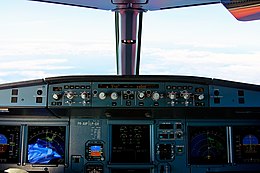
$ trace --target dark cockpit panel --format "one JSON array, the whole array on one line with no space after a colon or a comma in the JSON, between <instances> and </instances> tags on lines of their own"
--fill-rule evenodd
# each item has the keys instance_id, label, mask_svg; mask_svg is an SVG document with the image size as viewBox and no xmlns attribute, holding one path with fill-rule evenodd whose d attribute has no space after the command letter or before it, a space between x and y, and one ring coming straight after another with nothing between
<instances>
[{"instance_id":1,"label":"dark cockpit panel","mask_svg":"<svg viewBox=\"0 0 260 173\"><path fill-rule=\"evenodd\" d=\"M190 173L212 173L257 172L260 168L259 148L260 134L260 123L259 119L260 111L260 87L255 85L205 78L176 76L69 76L45 79L43 83L13 84L9 87L5 85L0 88L0 117L0 170L15 169L21 169L33 173L120 173L169 173L173 172ZM12 103L13 97L17 97L17 103Z\"/></svg>"}]
</instances>

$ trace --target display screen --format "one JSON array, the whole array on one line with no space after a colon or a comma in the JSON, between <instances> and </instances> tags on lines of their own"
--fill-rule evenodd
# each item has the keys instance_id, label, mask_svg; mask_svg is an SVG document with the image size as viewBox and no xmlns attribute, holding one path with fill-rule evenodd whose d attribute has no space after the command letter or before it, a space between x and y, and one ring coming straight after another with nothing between
<instances>
[{"instance_id":1,"label":"display screen","mask_svg":"<svg viewBox=\"0 0 260 173\"><path fill-rule=\"evenodd\" d=\"M159 129L173 129L173 124L160 124L159 127Z\"/></svg>"},{"instance_id":2,"label":"display screen","mask_svg":"<svg viewBox=\"0 0 260 173\"><path fill-rule=\"evenodd\" d=\"M207 126L201 127L189 126L188 128L189 140L189 163L192 164L206 164L204 165L210 164L214 165L215 164L226 164L227 162L227 144L226 127L216 126L215 128L214 126L206 127Z\"/></svg>"},{"instance_id":3,"label":"display screen","mask_svg":"<svg viewBox=\"0 0 260 173\"><path fill-rule=\"evenodd\" d=\"M150 161L150 126L148 125L112 125L112 155L111 162L116 163L149 163Z\"/></svg>"},{"instance_id":4,"label":"display screen","mask_svg":"<svg viewBox=\"0 0 260 173\"><path fill-rule=\"evenodd\" d=\"M66 126L29 126L28 129L28 149L27 147L28 153L27 160L29 163L36 164L64 164L65 162L65 144Z\"/></svg>"},{"instance_id":5,"label":"display screen","mask_svg":"<svg viewBox=\"0 0 260 173\"><path fill-rule=\"evenodd\" d=\"M91 146L90 149L90 155L93 156L99 156L100 158L101 154L101 146Z\"/></svg>"},{"instance_id":6,"label":"display screen","mask_svg":"<svg viewBox=\"0 0 260 173\"><path fill-rule=\"evenodd\" d=\"M260 163L260 126L235 126L237 127L233 127L233 141L235 156L235 162L238 163Z\"/></svg>"},{"instance_id":7,"label":"display screen","mask_svg":"<svg viewBox=\"0 0 260 173\"><path fill-rule=\"evenodd\" d=\"M18 163L19 161L20 145L19 140L20 142L20 126L14 126L4 125L0 125L0 163Z\"/></svg>"},{"instance_id":8,"label":"display screen","mask_svg":"<svg viewBox=\"0 0 260 173\"><path fill-rule=\"evenodd\" d=\"M90 161L100 161L104 160L103 144L101 141L91 141L86 144L86 159Z\"/></svg>"},{"instance_id":9,"label":"display screen","mask_svg":"<svg viewBox=\"0 0 260 173\"><path fill-rule=\"evenodd\" d=\"M159 88L159 84L98 84L98 88L125 88L130 89L128 88L132 89L130 88L141 89L157 89Z\"/></svg>"}]
</instances>

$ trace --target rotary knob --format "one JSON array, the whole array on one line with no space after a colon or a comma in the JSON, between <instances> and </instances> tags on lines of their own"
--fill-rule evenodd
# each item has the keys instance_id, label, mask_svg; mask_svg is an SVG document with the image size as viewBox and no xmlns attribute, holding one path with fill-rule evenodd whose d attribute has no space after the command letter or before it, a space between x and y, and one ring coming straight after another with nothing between
<instances>
[{"instance_id":1,"label":"rotary knob","mask_svg":"<svg viewBox=\"0 0 260 173\"><path fill-rule=\"evenodd\" d=\"M188 91L184 91L183 90L182 95L185 100L188 100L190 97L190 93L186 92Z\"/></svg>"},{"instance_id":2,"label":"rotary knob","mask_svg":"<svg viewBox=\"0 0 260 173\"><path fill-rule=\"evenodd\" d=\"M102 100L104 100L106 98L106 94L104 92L100 92L99 94L99 98Z\"/></svg>"},{"instance_id":3,"label":"rotary knob","mask_svg":"<svg viewBox=\"0 0 260 173\"><path fill-rule=\"evenodd\" d=\"M70 91L70 92L67 93L66 97L71 100L74 98L74 93Z\"/></svg>"},{"instance_id":4,"label":"rotary knob","mask_svg":"<svg viewBox=\"0 0 260 173\"><path fill-rule=\"evenodd\" d=\"M145 93L143 92L138 92L138 95L137 95L140 100L143 100L145 97Z\"/></svg>"},{"instance_id":5,"label":"rotary knob","mask_svg":"<svg viewBox=\"0 0 260 173\"><path fill-rule=\"evenodd\" d=\"M53 99L56 100L60 100L62 96L62 95L58 93L54 93L52 96Z\"/></svg>"},{"instance_id":6,"label":"rotary knob","mask_svg":"<svg viewBox=\"0 0 260 173\"><path fill-rule=\"evenodd\" d=\"M205 98L204 94L202 94L198 96L198 98L199 100L203 100Z\"/></svg>"},{"instance_id":7,"label":"rotary knob","mask_svg":"<svg viewBox=\"0 0 260 173\"><path fill-rule=\"evenodd\" d=\"M117 100L118 98L118 94L116 92L112 92L110 96L112 100Z\"/></svg>"},{"instance_id":8,"label":"rotary knob","mask_svg":"<svg viewBox=\"0 0 260 173\"><path fill-rule=\"evenodd\" d=\"M183 132L181 131L177 131L176 134L177 138L182 138L183 136Z\"/></svg>"},{"instance_id":9,"label":"rotary knob","mask_svg":"<svg viewBox=\"0 0 260 173\"><path fill-rule=\"evenodd\" d=\"M155 101L159 100L160 96L160 94L156 92L155 91L152 95L152 99Z\"/></svg>"},{"instance_id":10,"label":"rotary knob","mask_svg":"<svg viewBox=\"0 0 260 173\"><path fill-rule=\"evenodd\" d=\"M88 93L86 92L82 92L81 95L80 95L83 100L86 100L88 97Z\"/></svg>"},{"instance_id":11,"label":"rotary knob","mask_svg":"<svg viewBox=\"0 0 260 173\"><path fill-rule=\"evenodd\" d=\"M172 92L171 91L168 95L168 96L171 100L176 99L176 93Z\"/></svg>"}]
</instances>

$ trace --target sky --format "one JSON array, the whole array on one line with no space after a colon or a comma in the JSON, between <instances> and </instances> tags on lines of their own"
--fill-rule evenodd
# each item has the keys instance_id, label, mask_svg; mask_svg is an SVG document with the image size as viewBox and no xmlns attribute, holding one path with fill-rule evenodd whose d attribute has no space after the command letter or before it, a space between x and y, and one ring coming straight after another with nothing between
<instances>
[{"instance_id":1,"label":"sky","mask_svg":"<svg viewBox=\"0 0 260 173\"><path fill-rule=\"evenodd\" d=\"M22 0L0 0L0 83L12 82L66 75L116 75L116 54L114 22L114 12L83 8ZM207 77L256 84L260 84L260 33L260 21L241 22L236 20L220 3L212 5L191 7L157 11L149 11L144 14L143 21L140 75L179 75Z\"/></svg>"}]
</instances>

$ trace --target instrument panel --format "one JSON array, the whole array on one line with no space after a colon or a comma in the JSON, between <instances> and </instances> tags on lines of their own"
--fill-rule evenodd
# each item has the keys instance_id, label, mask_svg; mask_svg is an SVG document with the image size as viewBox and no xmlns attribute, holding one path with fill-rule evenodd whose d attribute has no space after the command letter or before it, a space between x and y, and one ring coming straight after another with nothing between
<instances>
[{"instance_id":1,"label":"instrument panel","mask_svg":"<svg viewBox=\"0 0 260 173\"><path fill-rule=\"evenodd\" d=\"M260 123L259 119L260 97L260 87L254 85L200 78L150 76L130 77L76 77L47 79L43 81L21 83L17 84L0 85L0 172L9 168L17 168L25 170L30 173L146 173L169 173L173 172L190 173L256 172L260 170L260 160L259 156L260 148Z\"/></svg>"}]
</instances>

